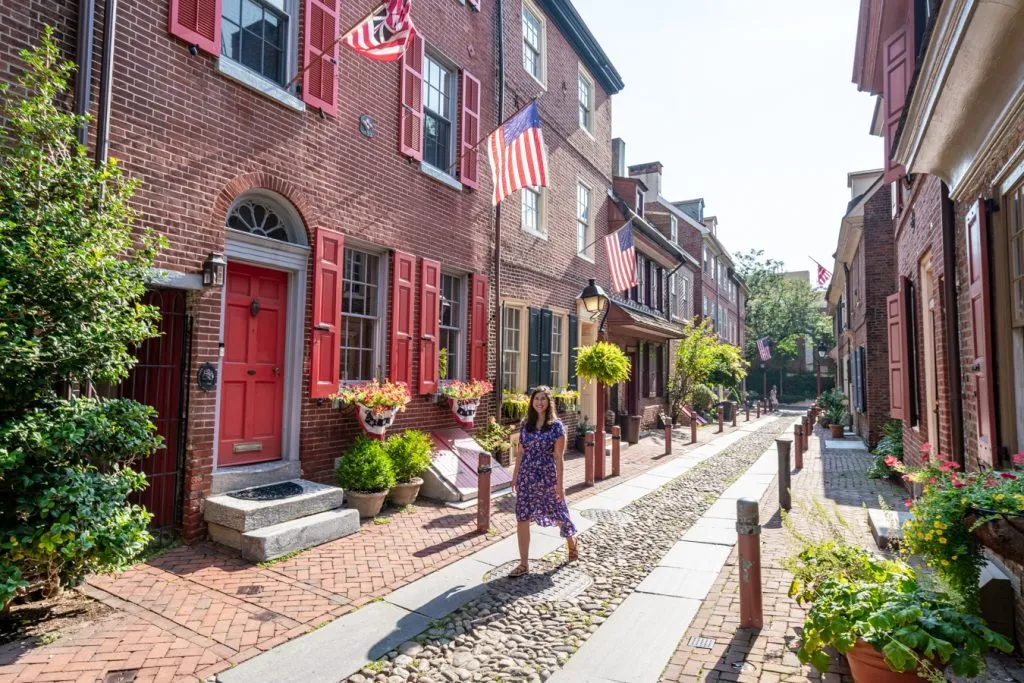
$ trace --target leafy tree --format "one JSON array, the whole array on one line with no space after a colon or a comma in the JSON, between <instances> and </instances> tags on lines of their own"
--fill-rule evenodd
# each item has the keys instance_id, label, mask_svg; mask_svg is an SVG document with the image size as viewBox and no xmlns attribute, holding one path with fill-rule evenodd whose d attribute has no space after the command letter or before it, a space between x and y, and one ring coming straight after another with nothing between
<instances>
[{"instance_id":1,"label":"leafy tree","mask_svg":"<svg viewBox=\"0 0 1024 683\"><path fill-rule=\"evenodd\" d=\"M720 385L735 391L742 383L747 374L748 363L743 357L742 351L737 347L730 344L718 343L713 350L715 365L708 378L713 385Z\"/></svg>"},{"instance_id":2,"label":"leafy tree","mask_svg":"<svg viewBox=\"0 0 1024 683\"><path fill-rule=\"evenodd\" d=\"M155 334L156 310L141 303L146 273L160 244L148 231L133 233L134 212L128 203L137 184L125 177L114 160L97 166L76 139L76 129L86 121L61 109L74 65L61 59L51 29L47 29L39 46L21 53L26 65L17 88L0 87L0 120L5 124L0 141L0 387L0 602L0 609L17 595L40 587L51 595L90 572L120 567L132 559L148 542L148 512L126 502L129 495L145 488L146 480L129 466L159 446L151 409L129 400L60 399L55 388L123 380L134 362L130 348Z\"/></svg>"},{"instance_id":3,"label":"leafy tree","mask_svg":"<svg viewBox=\"0 0 1024 683\"><path fill-rule=\"evenodd\" d=\"M684 335L677 347L673 371L671 375L668 394L673 416L677 418L682 404L692 400L692 395L695 387L706 383L718 364L718 357L714 349L719 345L717 336L712 329L710 321L706 319L698 324L691 320L684 322Z\"/></svg>"}]
</instances>

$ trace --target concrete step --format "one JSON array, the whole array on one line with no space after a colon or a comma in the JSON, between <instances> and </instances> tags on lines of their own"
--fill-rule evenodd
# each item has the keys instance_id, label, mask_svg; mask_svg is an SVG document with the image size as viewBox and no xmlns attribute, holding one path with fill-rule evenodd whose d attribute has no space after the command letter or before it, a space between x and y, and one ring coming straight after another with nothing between
<instances>
[{"instance_id":1,"label":"concrete step","mask_svg":"<svg viewBox=\"0 0 1024 683\"><path fill-rule=\"evenodd\" d=\"M243 557L254 562L266 561L290 553L325 543L359 531L360 522L358 510L347 508L339 508L247 532L240 535L240 549Z\"/></svg>"},{"instance_id":2,"label":"concrete step","mask_svg":"<svg viewBox=\"0 0 1024 683\"><path fill-rule=\"evenodd\" d=\"M243 533L324 512L339 507L343 504L343 489L300 479L289 481L302 487L302 493L284 499L265 501L239 499L226 494L211 496L205 500L204 517L211 526L211 536L215 536L223 530L232 530ZM214 525L220 528L216 531L212 530ZM231 543L224 543L233 547L239 547Z\"/></svg>"}]
</instances>

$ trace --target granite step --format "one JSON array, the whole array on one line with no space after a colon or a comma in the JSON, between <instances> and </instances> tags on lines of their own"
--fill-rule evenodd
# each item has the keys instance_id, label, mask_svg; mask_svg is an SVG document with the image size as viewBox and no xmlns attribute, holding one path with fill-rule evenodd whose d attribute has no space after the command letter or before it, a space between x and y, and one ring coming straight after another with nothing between
<instances>
[{"instance_id":1,"label":"granite step","mask_svg":"<svg viewBox=\"0 0 1024 683\"><path fill-rule=\"evenodd\" d=\"M247 532L240 536L240 550L243 557L248 560L258 562L274 559L283 555L315 546L358 532L360 525L359 511L351 508L338 508Z\"/></svg>"},{"instance_id":2,"label":"granite step","mask_svg":"<svg viewBox=\"0 0 1024 683\"><path fill-rule=\"evenodd\" d=\"M340 507L343 503L344 492L341 488L299 479L287 481L303 488L300 494L277 500L249 500L236 498L228 494L219 494L205 499L204 518L211 526L211 537L225 529L243 533L317 514ZM216 532L212 529L215 524L218 528ZM234 547L239 547L231 543L225 543Z\"/></svg>"}]
</instances>

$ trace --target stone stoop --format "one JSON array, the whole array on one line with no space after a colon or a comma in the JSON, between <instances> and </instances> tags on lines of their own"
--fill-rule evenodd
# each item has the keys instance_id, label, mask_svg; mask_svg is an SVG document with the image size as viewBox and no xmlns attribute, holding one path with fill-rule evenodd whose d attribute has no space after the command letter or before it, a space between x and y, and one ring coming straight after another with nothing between
<instances>
[{"instance_id":1,"label":"stone stoop","mask_svg":"<svg viewBox=\"0 0 1024 683\"><path fill-rule=\"evenodd\" d=\"M277 500L247 500L221 494L206 498L204 506L204 517L208 524L210 537L214 542L239 550L245 559L255 562L265 561L330 541L358 531L360 524L358 512L354 509L342 508L344 493L341 488L298 479L288 482L302 487L301 493Z\"/></svg>"}]
</instances>

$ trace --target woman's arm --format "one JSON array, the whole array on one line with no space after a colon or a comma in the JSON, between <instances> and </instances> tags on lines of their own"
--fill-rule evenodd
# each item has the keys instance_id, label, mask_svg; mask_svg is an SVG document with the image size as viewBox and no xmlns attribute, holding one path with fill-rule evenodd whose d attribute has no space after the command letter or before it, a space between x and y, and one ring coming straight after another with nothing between
<instances>
[{"instance_id":1,"label":"woman's arm","mask_svg":"<svg viewBox=\"0 0 1024 683\"><path fill-rule=\"evenodd\" d=\"M513 494L517 490L518 473L523 454L522 433L516 442L516 446L514 458L515 459L511 486Z\"/></svg>"},{"instance_id":2,"label":"woman's arm","mask_svg":"<svg viewBox=\"0 0 1024 683\"><path fill-rule=\"evenodd\" d=\"M554 447L554 455L556 467L556 494L559 499L565 499L563 481L564 459L563 457L566 445L566 438L564 434L556 440Z\"/></svg>"}]
</instances>

